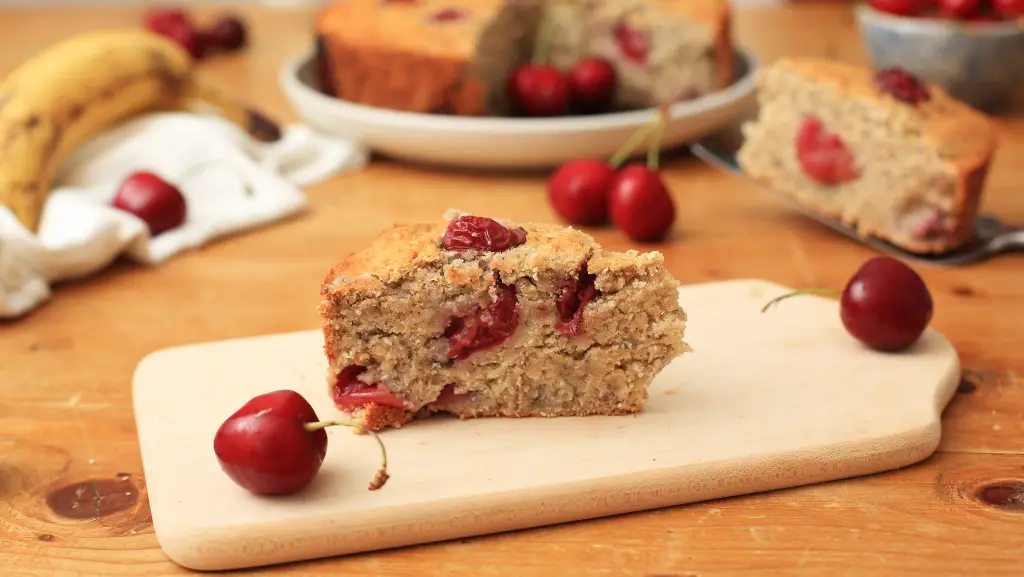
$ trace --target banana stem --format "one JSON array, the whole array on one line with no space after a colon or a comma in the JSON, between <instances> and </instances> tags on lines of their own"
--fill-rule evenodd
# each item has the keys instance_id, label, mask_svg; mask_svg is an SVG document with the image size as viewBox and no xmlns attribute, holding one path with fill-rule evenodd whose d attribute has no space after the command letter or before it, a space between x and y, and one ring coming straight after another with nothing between
<instances>
[{"instance_id":1,"label":"banana stem","mask_svg":"<svg viewBox=\"0 0 1024 577\"><path fill-rule=\"evenodd\" d=\"M385 446L377 434L373 431L366 428L362 425L353 421L343 420L333 420L331 421L322 421L305 423L303 427L307 432L311 432L323 429L330 426L343 426L353 428L363 434L369 434L375 441L380 449L381 459L381 467L375 474L369 486L369 490L373 491L382 488L389 478L387 471L387 455Z\"/></svg>"},{"instance_id":2,"label":"banana stem","mask_svg":"<svg viewBox=\"0 0 1024 577\"><path fill-rule=\"evenodd\" d=\"M840 294L841 291L834 289L804 289L785 294L771 300L760 309L762 313L766 312L770 307L785 299L796 296L809 294L814 295L825 295Z\"/></svg>"},{"instance_id":3,"label":"banana stem","mask_svg":"<svg viewBox=\"0 0 1024 577\"><path fill-rule=\"evenodd\" d=\"M242 129L255 139L261 142L274 142L279 140L282 136L280 128L275 122L260 112L242 105L215 88L193 78L184 85L177 96L178 100L176 104L179 109L191 109L190 104L197 102L212 108L221 116Z\"/></svg>"}]
</instances>

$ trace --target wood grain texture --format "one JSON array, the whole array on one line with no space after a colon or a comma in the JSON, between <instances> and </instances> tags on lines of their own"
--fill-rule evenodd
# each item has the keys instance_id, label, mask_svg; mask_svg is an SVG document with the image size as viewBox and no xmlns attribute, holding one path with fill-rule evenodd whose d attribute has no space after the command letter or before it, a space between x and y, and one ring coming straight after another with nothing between
<instances>
[{"instance_id":1,"label":"wood grain texture","mask_svg":"<svg viewBox=\"0 0 1024 577\"><path fill-rule=\"evenodd\" d=\"M376 447L348 429L331 431L328 455L317 481L290 498L259 498L237 488L219 469L209 442L224 419L253 396L283 387L297 390L312 403L321 419L337 415L322 379L327 369L319 330L200 344L159 351L142 360L133 379L134 405L155 528L165 552L178 563L194 569L223 570L347 554L580 520L863 475L910 465L930 456L940 441L940 413L959 384L960 366L957 354L945 337L932 330L901 356L874 352L847 337L839 318L837 300L818 297L793 300L766 315L759 312L764 303L793 289L757 279L698 283L680 288L680 303L688 313L687 341L695 350L676 359L654 379L645 411L629 417L459 420L440 416L381 434L388 447L391 479L380 492L364 489L378 458Z\"/></svg>"},{"instance_id":2,"label":"wood grain texture","mask_svg":"<svg viewBox=\"0 0 1024 577\"><path fill-rule=\"evenodd\" d=\"M310 188L311 212L287 223L221 241L151 270L121 263L93 278L59 286L52 302L21 322L0 324L0 564L5 576L187 574L162 553L153 533L131 403L131 371L146 354L162 348L194 342L309 329L316 324L317 287L331 262L360 246L396 219L433 217L451 206L521 219L556 221L544 198L544 175L452 173L377 160L368 170ZM919 268L936 298L935 328L950 338L970 373L944 414L941 451L920 465L865 478L474 539L277 567L265 573L297 575L456 575L717 576L783 573L805 576L864 575L940 577L959 575L1020 576L1021 510L1024 476L1024 327L1024 288L1021 256L1009 256L965 269ZM679 209L678 225L662 250L673 273L686 283L745 277L764 278L790 286L840 286L871 251L841 238L764 197L756 188L717 172L684 154L663 163ZM254 45L247 53L204 62L205 73L283 120L295 119L276 85L277 68L287 57L307 50L313 7L241 9L253 23ZM737 36L765 62L787 55L825 56L864 62L849 5L812 4L784 8L744 9L736 16ZM76 31L137 23L141 7L0 9L0 74L5 74L33 53ZM1024 171L1024 106L999 118L1001 149L993 165L983 209L1011 221L1024 222ZM78 507L106 514L87 518L69 510L75 501L48 502L48 495L85 483ZM613 229L592 231L608 249L633 246ZM118 473L125 473L138 498L124 496ZM227 8L202 7L196 13L208 18Z\"/></svg>"}]
</instances>

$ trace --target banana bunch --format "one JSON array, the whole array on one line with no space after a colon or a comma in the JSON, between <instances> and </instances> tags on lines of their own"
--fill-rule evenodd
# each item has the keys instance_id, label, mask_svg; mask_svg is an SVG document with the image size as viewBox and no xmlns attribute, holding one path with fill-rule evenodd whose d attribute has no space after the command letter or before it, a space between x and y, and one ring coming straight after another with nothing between
<instances>
[{"instance_id":1,"label":"banana bunch","mask_svg":"<svg viewBox=\"0 0 1024 577\"><path fill-rule=\"evenodd\" d=\"M150 112L193 109L197 104L211 108L261 141L272 141L281 137L278 128L266 117L231 100L195 78L192 58L172 40L144 30L111 30L81 34L56 44L28 60L0 82L0 205L8 207L28 230L36 233L53 176L63 160L80 145L113 125L138 115Z\"/></svg>"}]
</instances>

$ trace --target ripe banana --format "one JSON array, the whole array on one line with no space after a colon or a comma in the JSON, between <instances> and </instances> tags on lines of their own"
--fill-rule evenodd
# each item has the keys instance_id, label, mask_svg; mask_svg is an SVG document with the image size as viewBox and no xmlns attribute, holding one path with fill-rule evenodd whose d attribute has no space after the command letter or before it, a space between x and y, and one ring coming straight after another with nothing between
<instances>
[{"instance_id":1,"label":"ripe banana","mask_svg":"<svg viewBox=\"0 0 1024 577\"><path fill-rule=\"evenodd\" d=\"M204 102L260 140L271 141L281 137L278 128L264 116L233 101L195 79L191 57L173 41L144 30L110 30L82 34L60 42L30 58L0 82L0 205L7 206L29 231L36 232L53 176L60 164L74 149L112 125L146 112L188 109L196 100Z\"/></svg>"}]
</instances>

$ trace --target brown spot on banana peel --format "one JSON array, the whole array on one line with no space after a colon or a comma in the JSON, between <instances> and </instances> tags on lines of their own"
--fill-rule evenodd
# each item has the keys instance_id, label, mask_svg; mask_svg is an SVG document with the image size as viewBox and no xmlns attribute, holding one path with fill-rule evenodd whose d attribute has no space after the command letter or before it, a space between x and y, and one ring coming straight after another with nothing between
<instances>
[{"instance_id":1,"label":"brown spot on banana peel","mask_svg":"<svg viewBox=\"0 0 1024 577\"><path fill-rule=\"evenodd\" d=\"M104 88L97 96L101 99L110 99L116 97L124 90L136 83L156 75L161 77L161 81L171 88L177 81L163 69L155 69L136 74L126 76ZM59 121L55 122L51 141L56 136L62 135L66 128L66 124L75 121L83 114L88 102L74 102L69 105L63 122ZM23 128L28 131L39 127L42 119L36 114L32 114L23 121ZM17 133L9 132L0 146L0 154L16 139ZM49 142L45 148L51 155L57 143ZM5 94L6 99L0 99L0 107L11 97Z\"/></svg>"},{"instance_id":2,"label":"brown spot on banana peel","mask_svg":"<svg viewBox=\"0 0 1024 577\"><path fill-rule=\"evenodd\" d=\"M149 62L150 68L155 70L158 69L168 70L171 66L166 56L162 51L152 48L146 49L146 57Z\"/></svg>"},{"instance_id":3,"label":"brown spot on banana peel","mask_svg":"<svg viewBox=\"0 0 1024 577\"><path fill-rule=\"evenodd\" d=\"M181 85L187 81L189 72L184 75L175 73L172 64L164 53L151 49L147 51L147 58L153 73L160 77L161 81L170 88L177 90Z\"/></svg>"},{"instance_id":4,"label":"brown spot on banana peel","mask_svg":"<svg viewBox=\"0 0 1024 577\"><path fill-rule=\"evenodd\" d=\"M247 111L248 131L253 137L262 142L273 142L279 140L282 135L279 126L265 115L253 109L249 108Z\"/></svg>"},{"instance_id":5,"label":"brown spot on banana peel","mask_svg":"<svg viewBox=\"0 0 1024 577\"><path fill-rule=\"evenodd\" d=\"M79 118L83 114L84 110L84 106L79 103L75 103L68 109L67 118L68 123L73 122Z\"/></svg>"},{"instance_id":6,"label":"brown spot on banana peel","mask_svg":"<svg viewBox=\"0 0 1024 577\"><path fill-rule=\"evenodd\" d=\"M276 122L257 110L242 105L235 100L225 95L222 91L195 78L190 78L179 87L176 106L180 109L189 109L191 103L201 103L217 110L220 115L245 131L254 138L263 142L273 142L281 139L281 131Z\"/></svg>"}]
</instances>

